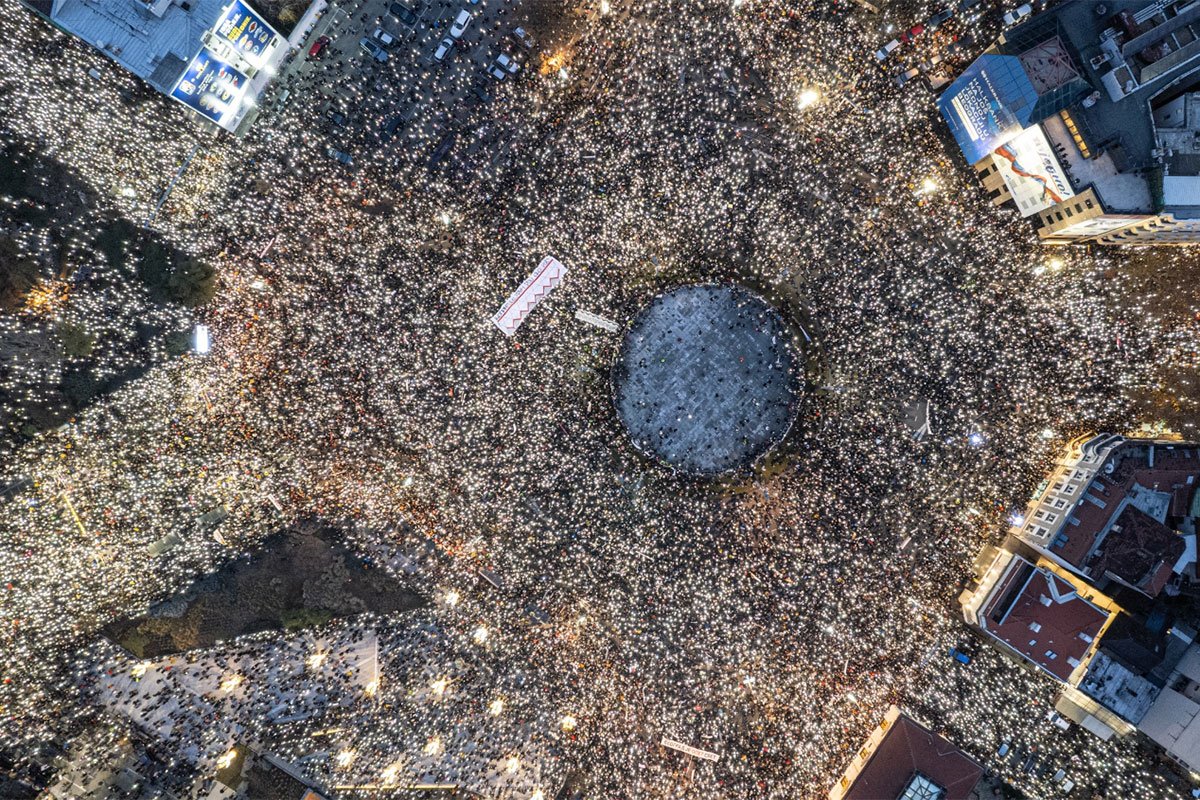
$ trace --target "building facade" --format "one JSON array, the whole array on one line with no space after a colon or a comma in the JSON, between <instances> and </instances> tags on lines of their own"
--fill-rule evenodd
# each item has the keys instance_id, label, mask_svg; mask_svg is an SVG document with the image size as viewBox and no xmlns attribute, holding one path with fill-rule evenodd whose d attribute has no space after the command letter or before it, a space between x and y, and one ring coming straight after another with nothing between
<instances>
[{"instance_id":1,"label":"building facade","mask_svg":"<svg viewBox=\"0 0 1200 800\"><path fill-rule=\"evenodd\" d=\"M1085 242L1114 245L1185 244L1200 242L1200 0L1124 0L1106 4L1070 0L1010 28L946 89L937 103L956 141L994 205L1011 204L1034 225L1043 244L1058 245Z\"/></svg>"},{"instance_id":2,"label":"building facade","mask_svg":"<svg viewBox=\"0 0 1200 800\"><path fill-rule=\"evenodd\" d=\"M229 131L236 131L289 49L287 41L244 0L25 0L27 6L63 31L76 36L161 93L181 103L207 122Z\"/></svg>"}]
</instances>

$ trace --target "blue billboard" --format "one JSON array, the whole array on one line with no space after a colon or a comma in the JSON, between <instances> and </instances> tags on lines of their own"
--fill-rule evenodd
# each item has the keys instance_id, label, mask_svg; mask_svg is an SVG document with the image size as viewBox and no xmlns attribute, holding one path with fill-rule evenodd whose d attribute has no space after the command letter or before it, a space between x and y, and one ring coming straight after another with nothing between
<instances>
[{"instance_id":1,"label":"blue billboard","mask_svg":"<svg viewBox=\"0 0 1200 800\"><path fill-rule=\"evenodd\" d=\"M260 66L264 52L278 35L257 13L241 0L235 0L224 11L212 30L219 37L230 44L240 54L256 66Z\"/></svg>"},{"instance_id":2,"label":"blue billboard","mask_svg":"<svg viewBox=\"0 0 1200 800\"><path fill-rule=\"evenodd\" d=\"M177 81L169 95L216 123L226 126L236 119L239 107L248 87L248 79L246 75L221 60L206 48L202 48L192 60L187 69Z\"/></svg>"},{"instance_id":3,"label":"blue billboard","mask_svg":"<svg viewBox=\"0 0 1200 800\"><path fill-rule=\"evenodd\" d=\"M985 54L977 59L939 98L938 105L968 163L974 164L1019 134L1029 123L1038 95L1016 56Z\"/></svg>"}]
</instances>

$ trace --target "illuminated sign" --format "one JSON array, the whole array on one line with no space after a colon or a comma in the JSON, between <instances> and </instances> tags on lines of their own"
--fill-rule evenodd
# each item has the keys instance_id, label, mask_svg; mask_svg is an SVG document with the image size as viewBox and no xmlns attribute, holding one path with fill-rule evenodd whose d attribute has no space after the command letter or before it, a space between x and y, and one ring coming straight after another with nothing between
<instances>
[{"instance_id":1,"label":"illuminated sign","mask_svg":"<svg viewBox=\"0 0 1200 800\"><path fill-rule=\"evenodd\" d=\"M998 55L983 55L964 72L939 99L938 106L969 164L975 164L1018 135L1029 121L1038 96L1017 57Z\"/></svg>"},{"instance_id":2,"label":"illuminated sign","mask_svg":"<svg viewBox=\"0 0 1200 800\"><path fill-rule=\"evenodd\" d=\"M255 66L261 65L266 51L279 36L257 13L241 0L235 0L223 13L212 30L216 37L228 44L242 57Z\"/></svg>"},{"instance_id":3,"label":"illuminated sign","mask_svg":"<svg viewBox=\"0 0 1200 800\"><path fill-rule=\"evenodd\" d=\"M1028 217L1075 195L1046 137L1038 125L1024 131L1014 139L996 149L994 153L994 162L1004 182L1023 217Z\"/></svg>"},{"instance_id":4,"label":"illuminated sign","mask_svg":"<svg viewBox=\"0 0 1200 800\"><path fill-rule=\"evenodd\" d=\"M206 48L202 48L197 54L171 91L170 96L223 127L229 128L237 122L241 105L248 88L249 81L246 75L221 60Z\"/></svg>"}]
</instances>

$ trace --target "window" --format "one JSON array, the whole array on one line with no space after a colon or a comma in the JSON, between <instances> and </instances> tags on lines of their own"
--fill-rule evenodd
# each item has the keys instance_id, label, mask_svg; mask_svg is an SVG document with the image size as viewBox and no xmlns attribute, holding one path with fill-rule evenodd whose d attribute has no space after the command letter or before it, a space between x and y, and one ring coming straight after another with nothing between
<instances>
[{"instance_id":1,"label":"window","mask_svg":"<svg viewBox=\"0 0 1200 800\"><path fill-rule=\"evenodd\" d=\"M1049 660L1055 660L1058 654L1051 650L1046 650L1044 656Z\"/></svg>"},{"instance_id":2,"label":"window","mask_svg":"<svg viewBox=\"0 0 1200 800\"><path fill-rule=\"evenodd\" d=\"M1041 628L1040 623L1036 622L1030 622L1028 626L1031 631L1035 632L1040 632Z\"/></svg>"}]
</instances>

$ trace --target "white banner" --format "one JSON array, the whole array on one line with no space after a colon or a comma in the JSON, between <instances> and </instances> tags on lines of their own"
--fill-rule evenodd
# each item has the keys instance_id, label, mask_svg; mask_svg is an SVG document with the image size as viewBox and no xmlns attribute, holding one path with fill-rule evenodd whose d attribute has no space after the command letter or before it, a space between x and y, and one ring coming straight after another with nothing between
<instances>
[{"instance_id":1,"label":"white banner","mask_svg":"<svg viewBox=\"0 0 1200 800\"><path fill-rule=\"evenodd\" d=\"M507 300L491 320L505 335L512 336L528 314L560 283L568 269L553 256L546 256L533 272Z\"/></svg>"},{"instance_id":2,"label":"white banner","mask_svg":"<svg viewBox=\"0 0 1200 800\"><path fill-rule=\"evenodd\" d=\"M603 329L612 333L617 333L619 329L618 324L613 320L603 317L582 309L577 309L575 313L576 319L586 323Z\"/></svg>"},{"instance_id":3,"label":"white banner","mask_svg":"<svg viewBox=\"0 0 1200 800\"><path fill-rule=\"evenodd\" d=\"M690 746L664 736L661 741L662 746L677 750L698 758L710 760L716 762L719 758L719 754Z\"/></svg>"}]
</instances>

